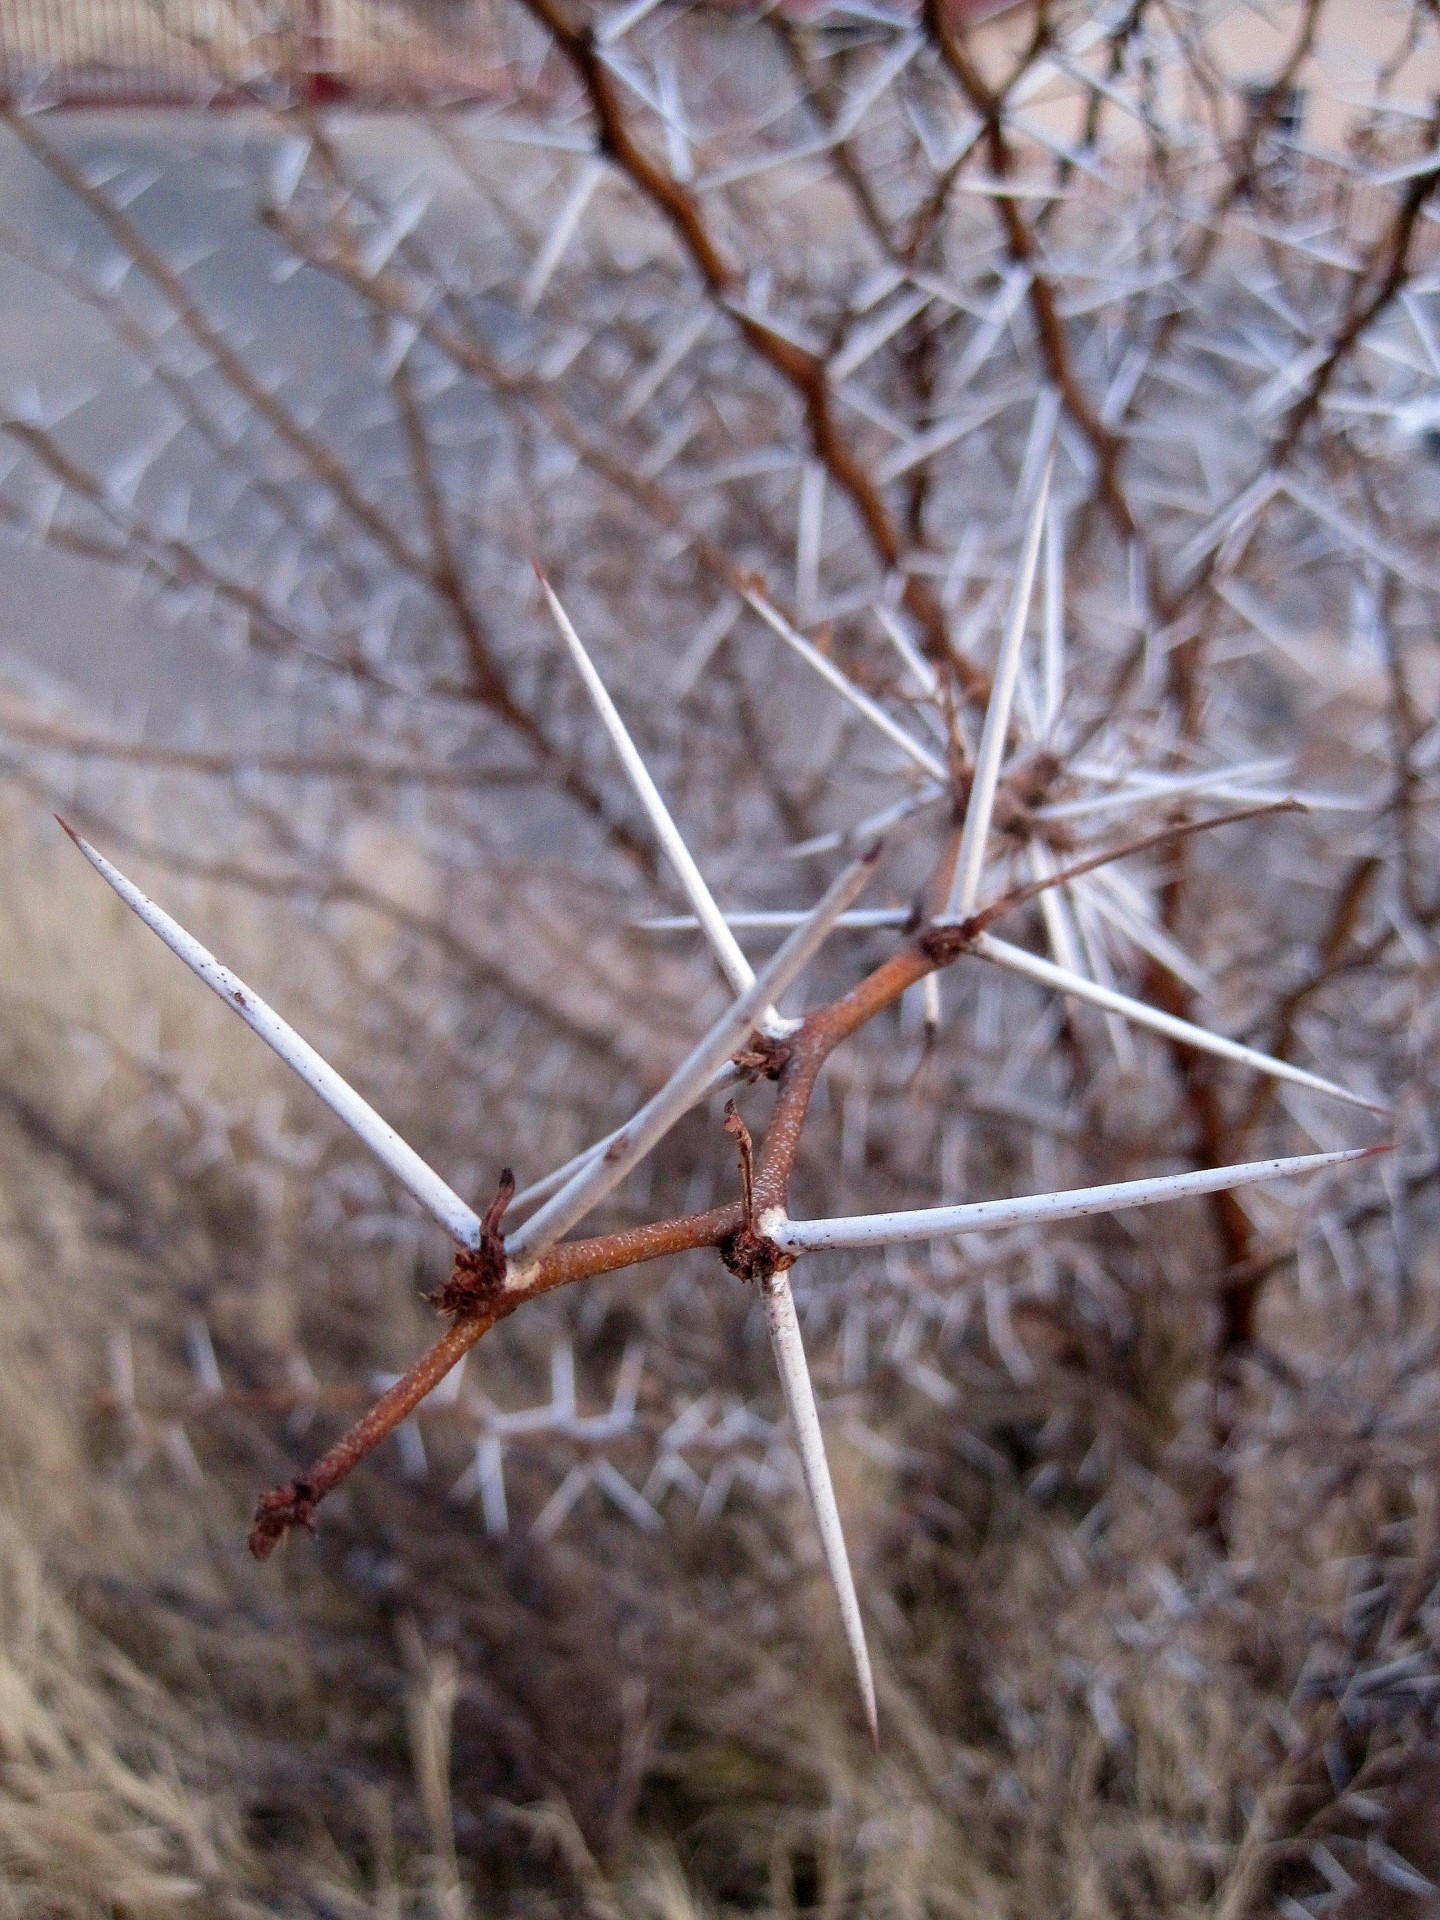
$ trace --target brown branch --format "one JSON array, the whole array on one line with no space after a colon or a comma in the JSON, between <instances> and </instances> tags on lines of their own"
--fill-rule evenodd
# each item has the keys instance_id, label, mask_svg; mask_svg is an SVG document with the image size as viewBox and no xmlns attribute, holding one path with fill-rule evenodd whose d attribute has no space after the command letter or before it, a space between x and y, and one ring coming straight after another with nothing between
<instances>
[{"instance_id":1,"label":"brown branch","mask_svg":"<svg viewBox=\"0 0 1440 1920\"><path fill-rule=\"evenodd\" d=\"M493 1307L456 1322L438 1342L371 1407L363 1417L302 1476L264 1493L258 1503L248 1541L255 1558L266 1559L293 1525L313 1530L316 1506L425 1399L501 1315Z\"/></svg>"},{"instance_id":2,"label":"brown branch","mask_svg":"<svg viewBox=\"0 0 1440 1920\"><path fill-rule=\"evenodd\" d=\"M1130 541L1139 537L1139 528L1118 476L1123 443L1104 425L1075 373L1053 286L1042 269L1040 248L1015 199L1000 193L990 198L1012 264L1027 273L1027 294L1043 363L1067 413L1080 429L1097 461L1100 498L1120 534ZM922 15L926 31L974 111L982 118L986 148L996 177L1004 181L1014 174L1014 156L1004 125L1005 89L991 90L961 36L953 29L944 0L923 0ZM1034 56L1037 46L1021 61L1017 75ZM1035 33L1040 34L1044 25L1042 9Z\"/></svg>"},{"instance_id":3,"label":"brown branch","mask_svg":"<svg viewBox=\"0 0 1440 1920\"><path fill-rule=\"evenodd\" d=\"M455 1257L450 1278L426 1298L441 1313L464 1315L483 1312L502 1291L507 1267L502 1220L517 1187L514 1172L508 1167L502 1171L495 1197L482 1219L479 1242L475 1249L463 1248Z\"/></svg>"},{"instance_id":4,"label":"brown branch","mask_svg":"<svg viewBox=\"0 0 1440 1920\"><path fill-rule=\"evenodd\" d=\"M464 1353L499 1321L530 1300L563 1285L709 1245L726 1254L743 1233L759 1250L766 1246L751 1226L771 1207L784 1204L806 1114L818 1074L832 1051L928 973L953 962L970 944L961 928L924 928L845 995L809 1015L788 1039L778 1071L776 1105L742 1203L550 1248L521 1282L489 1287L481 1304L461 1314L443 1337L373 1407L302 1476L262 1496L249 1542L257 1557L265 1557L292 1526L312 1527L316 1506L427 1396ZM451 1284L466 1285L461 1254Z\"/></svg>"},{"instance_id":5,"label":"brown branch","mask_svg":"<svg viewBox=\"0 0 1440 1920\"><path fill-rule=\"evenodd\" d=\"M1173 823L1142 836L1084 858L1041 879L1022 885L962 922L962 930L969 939L985 931L999 919L1047 891L1117 861L1202 832L1276 813L1305 812L1304 803L1291 799L1259 804L1194 821Z\"/></svg>"},{"instance_id":6,"label":"brown branch","mask_svg":"<svg viewBox=\"0 0 1440 1920\"><path fill-rule=\"evenodd\" d=\"M757 1162L747 1129L732 1101L727 1104L725 1125L740 1149L741 1204L592 1239L563 1243L547 1252L525 1283L506 1289L498 1223L510 1190L503 1179L479 1258L484 1286L478 1297L475 1288L476 1255L458 1255L454 1275L434 1299L442 1310L464 1310L447 1334L303 1477L262 1496L251 1537L252 1551L264 1558L291 1525L312 1526L315 1505L405 1418L484 1333L526 1301L562 1285L703 1246L717 1247L732 1271L750 1279L776 1254L755 1227L770 1208L784 1208L808 1109L820 1071L834 1050L928 973L952 964L992 920L1033 898L1039 887L1025 887L963 925L925 926L848 993L809 1014L785 1043L775 1105ZM1295 806L1280 802L1203 821L1170 825L1125 847L1091 857L1055 877L1055 882L1076 877L1108 861L1212 827ZM1242 1271L1250 1250L1237 1242L1228 1266Z\"/></svg>"},{"instance_id":7,"label":"brown branch","mask_svg":"<svg viewBox=\"0 0 1440 1920\"><path fill-rule=\"evenodd\" d=\"M1440 167L1416 176L1408 185L1370 273L1358 277L1351 294L1347 314L1333 338L1329 353L1308 382L1307 389L1291 410L1270 459L1275 466L1285 463L1295 450L1308 424L1315 417L1337 372L1356 345L1402 289L1409 273L1409 256L1424 206L1440 182ZM1432 138L1438 130L1434 120L1429 127Z\"/></svg>"},{"instance_id":8,"label":"brown branch","mask_svg":"<svg viewBox=\"0 0 1440 1920\"><path fill-rule=\"evenodd\" d=\"M697 199L645 151L628 126L613 78L600 57L591 27L573 25L558 0L520 0L520 4L547 30L581 82L596 122L599 148L669 223L713 301L729 316L752 351L782 379L801 403L813 452L855 510L876 557L887 570L898 569L911 548L905 533L890 511L882 490L835 423L826 361L734 305L744 277L711 234ZM921 577L908 575L902 600L922 631L927 649L937 661L952 661L945 611ZM967 676L975 671L961 661L955 668L967 692L976 690Z\"/></svg>"},{"instance_id":9,"label":"brown branch","mask_svg":"<svg viewBox=\"0 0 1440 1920\"><path fill-rule=\"evenodd\" d=\"M928 973L950 963L965 946L956 929L956 939L937 942L932 934L916 935L849 992L827 1006L808 1015L797 1032L787 1038L788 1056L779 1076L777 1098L753 1177L753 1204L757 1220L773 1207L784 1207L804 1123L819 1071L836 1047L898 999L904 991Z\"/></svg>"},{"instance_id":10,"label":"brown branch","mask_svg":"<svg viewBox=\"0 0 1440 1920\"><path fill-rule=\"evenodd\" d=\"M402 360L392 374L391 385L430 545L430 578L436 595L446 604L463 644L477 697L522 733L534 725L532 718L516 705L496 661L488 636L476 609L451 530L449 511L436 469L427 428L407 361Z\"/></svg>"},{"instance_id":11,"label":"brown branch","mask_svg":"<svg viewBox=\"0 0 1440 1920\"><path fill-rule=\"evenodd\" d=\"M499 768L451 765L417 760L377 759L352 755L306 755L244 750L209 751L84 732L50 721L17 714L6 706L0 706L0 732L31 745L75 759L97 759L119 765L132 765L224 779L256 772L284 779L351 781L368 785L419 785L473 792L480 785L532 782L539 776L534 768Z\"/></svg>"},{"instance_id":12,"label":"brown branch","mask_svg":"<svg viewBox=\"0 0 1440 1920\"><path fill-rule=\"evenodd\" d=\"M483 1303L461 1314L434 1345L400 1377L374 1405L302 1475L261 1495L249 1539L250 1551L263 1560L294 1525L313 1530L316 1507L414 1411L486 1332L528 1301L559 1286L703 1246L719 1246L741 1223L741 1209L733 1206L553 1248L542 1257L533 1276L522 1285L490 1291Z\"/></svg>"}]
</instances>

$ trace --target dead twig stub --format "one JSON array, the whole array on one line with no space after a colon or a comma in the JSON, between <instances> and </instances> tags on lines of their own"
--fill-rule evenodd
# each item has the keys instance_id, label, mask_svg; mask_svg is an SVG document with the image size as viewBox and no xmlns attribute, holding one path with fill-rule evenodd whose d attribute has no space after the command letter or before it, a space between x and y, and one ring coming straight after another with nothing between
<instances>
[{"instance_id":1,"label":"dead twig stub","mask_svg":"<svg viewBox=\"0 0 1440 1920\"><path fill-rule=\"evenodd\" d=\"M793 1264L793 1257L787 1255L767 1237L756 1231L754 1213L754 1160L752 1140L748 1128L732 1100L726 1102L724 1128L737 1143L742 1194L742 1217L740 1225L721 1244L719 1249L722 1262L733 1275L749 1283L766 1282Z\"/></svg>"},{"instance_id":2,"label":"dead twig stub","mask_svg":"<svg viewBox=\"0 0 1440 1920\"><path fill-rule=\"evenodd\" d=\"M474 1249L462 1249L455 1257L452 1272L443 1285L426 1296L430 1304L443 1314L464 1315L494 1304L505 1284L507 1265L502 1220L517 1186L512 1168L502 1170L495 1196L482 1219L479 1245Z\"/></svg>"}]
</instances>

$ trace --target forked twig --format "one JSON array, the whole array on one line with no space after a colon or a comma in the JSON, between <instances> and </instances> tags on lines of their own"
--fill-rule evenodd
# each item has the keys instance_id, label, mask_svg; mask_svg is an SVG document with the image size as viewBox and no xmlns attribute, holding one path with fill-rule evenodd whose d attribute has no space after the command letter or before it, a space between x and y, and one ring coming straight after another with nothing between
<instances>
[{"instance_id":1,"label":"forked twig","mask_svg":"<svg viewBox=\"0 0 1440 1920\"><path fill-rule=\"evenodd\" d=\"M816 1525L855 1667L871 1737L877 1738L874 1686L858 1604L786 1270L799 1252L824 1246L871 1244L1109 1210L1330 1166L1360 1156L1344 1153L1259 1162L1063 1194L851 1221L793 1223L784 1198L819 1069L834 1048L915 984L971 950L1013 961L991 934L944 922L922 928L853 990L801 1020L772 1060L778 1098L759 1163L733 1104L726 1122L741 1144L742 1204L591 1240L556 1245L708 1090L766 1006L798 974L871 876L877 852L853 864L646 1106L600 1150L583 1157L573 1175L506 1244L500 1224L515 1187L508 1169L483 1220L472 1212L281 1019L73 832L71 837L127 904L293 1067L462 1242L456 1270L435 1303L456 1317L446 1333L305 1475L261 1497L251 1535L252 1551L264 1558L292 1526L312 1527L318 1502L412 1412L491 1326L525 1301L554 1287L698 1246L715 1246L732 1270L758 1282ZM1324 1092L1342 1092L1281 1062L1267 1067ZM1209 1045L1255 1065L1259 1056L1209 1036ZM1048 966L1022 955L1029 971Z\"/></svg>"}]
</instances>

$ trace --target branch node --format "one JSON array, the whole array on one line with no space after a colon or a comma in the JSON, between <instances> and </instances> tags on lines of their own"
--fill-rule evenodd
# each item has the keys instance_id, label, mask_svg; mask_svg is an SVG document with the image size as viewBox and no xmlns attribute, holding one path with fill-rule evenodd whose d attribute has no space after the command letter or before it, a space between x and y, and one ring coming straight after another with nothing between
<instances>
[{"instance_id":1,"label":"branch node","mask_svg":"<svg viewBox=\"0 0 1440 1920\"><path fill-rule=\"evenodd\" d=\"M743 1225L719 1244L719 1252L722 1263L735 1277L747 1282L763 1283L794 1265L796 1256L787 1252L748 1225Z\"/></svg>"},{"instance_id":2,"label":"branch node","mask_svg":"<svg viewBox=\"0 0 1440 1920\"><path fill-rule=\"evenodd\" d=\"M302 1478L284 1484L262 1494L257 1504L248 1542L250 1553L259 1560L267 1558L292 1527L299 1526L311 1532L315 1530L315 1510L319 1496L310 1482Z\"/></svg>"},{"instance_id":3,"label":"branch node","mask_svg":"<svg viewBox=\"0 0 1440 1920\"><path fill-rule=\"evenodd\" d=\"M917 943L924 956L936 968L948 967L970 946L977 930L973 922L981 916L971 916L959 922L933 922L921 930L917 936Z\"/></svg>"},{"instance_id":4,"label":"branch node","mask_svg":"<svg viewBox=\"0 0 1440 1920\"><path fill-rule=\"evenodd\" d=\"M507 1258L501 1221L517 1186L513 1170L506 1168L501 1173L495 1197L483 1217L479 1245L474 1249L462 1249L456 1256L451 1274L442 1286L425 1297L441 1313L464 1315L491 1304L503 1289L507 1272Z\"/></svg>"},{"instance_id":5,"label":"branch node","mask_svg":"<svg viewBox=\"0 0 1440 1920\"><path fill-rule=\"evenodd\" d=\"M745 1080L753 1082L761 1078L777 1081L791 1057L792 1047L788 1042L763 1033L755 1033L744 1047L732 1056L732 1061Z\"/></svg>"}]
</instances>

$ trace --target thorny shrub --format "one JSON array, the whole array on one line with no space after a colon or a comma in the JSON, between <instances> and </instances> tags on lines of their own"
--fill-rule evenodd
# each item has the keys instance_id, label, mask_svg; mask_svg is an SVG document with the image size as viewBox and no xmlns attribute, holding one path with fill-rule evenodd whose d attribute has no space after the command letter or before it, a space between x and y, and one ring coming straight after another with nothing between
<instances>
[{"instance_id":1,"label":"thorny shrub","mask_svg":"<svg viewBox=\"0 0 1440 1920\"><path fill-rule=\"evenodd\" d=\"M134 164L45 112L10 114L11 140L77 210L68 249L12 226L8 247L108 326L144 385L77 404L43 369L3 422L13 453L0 508L16 534L145 573L201 636L254 651L292 705L284 738L127 739L15 692L4 700L9 778L179 900L258 894L285 950L250 940L244 982L187 951L461 1242L448 1279L433 1229L296 1095L242 1120L154 1045L96 1041L220 1191L212 1246L244 1218L267 1315L225 1313L192 1277L141 1357L117 1320L103 1414L157 1530L214 1480L237 1518L258 1457L274 1466L252 1544L318 1524L261 1575L212 1545L151 1584L146 1604L214 1627L282 1605L304 1680L271 1674L260 1710L223 1668L239 1756L227 1778L299 1906L325 1873L368 1910L484 1889L521 1910L1210 1913L1357 1911L1434 1891L1419 1815L1437 1768L1434 1140L1435 423L1436 20L1398 10L1363 84L1326 82L1352 17L1337 1L1282 9L1258 79L1224 9L1038 7L967 32L940 6L757 17L518 0L501 15L508 79L484 108L417 121L407 149L264 86L232 158L256 188L256 224L217 256L157 236ZM883 1756L866 1756L811 1563L830 1570L863 1687L875 1663ZM1131 1181L1159 1181L1169 1204L1096 1213L1017 1199ZM416 1161L256 994L283 1004L417 1148ZM96 1173L16 1053L15 1110ZM1324 1162L1305 1185L1236 1187L1224 1168ZM789 1512L803 1485L821 1522L819 1555ZM1329 1158L1392 1137L1397 1150L1363 1168ZM791 1420L761 1362L768 1323ZM411 1372L427 1310L449 1323Z\"/></svg>"}]
</instances>

